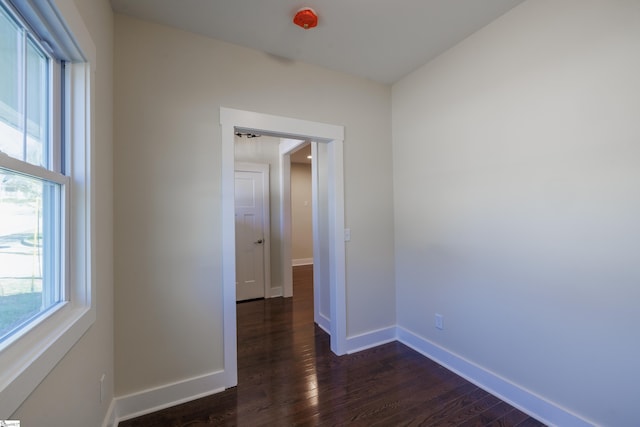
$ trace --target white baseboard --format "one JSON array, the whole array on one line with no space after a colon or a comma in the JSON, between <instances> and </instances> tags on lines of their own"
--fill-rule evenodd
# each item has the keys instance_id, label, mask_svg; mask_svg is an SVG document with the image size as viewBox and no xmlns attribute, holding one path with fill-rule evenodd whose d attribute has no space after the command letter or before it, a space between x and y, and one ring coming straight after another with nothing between
<instances>
[{"instance_id":1,"label":"white baseboard","mask_svg":"<svg viewBox=\"0 0 640 427\"><path fill-rule=\"evenodd\" d=\"M380 329L355 336L347 337L346 344L346 352L349 354L357 352L391 342L396 340L396 326L389 327Z\"/></svg>"},{"instance_id":2,"label":"white baseboard","mask_svg":"<svg viewBox=\"0 0 640 427\"><path fill-rule=\"evenodd\" d=\"M581 417L485 369L400 326L393 326L347 338L347 353L353 353L397 340L522 411L550 426L577 427L590 427L596 425ZM216 393L225 390L225 371L218 371L209 374L119 397L112 401L102 425L104 427L116 427L118 422L133 418ZM320 315L318 326L328 332L330 325L329 319Z\"/></svg>"},{"instance_id":3,"label":"white baseboard","mask_svg":"<svg viewBox=\"0 0 640 427\"><path fill-rule=\"evenodd\" d=\"M279 287L272 287L270 291L270 298L281 297L283 296L283 287L281 286L277 286Z\"/></svg>"},{"instance_id":4,"label":"white baseboard","mask_svg":"<svg viewBox=\"0 0 640 427\"><path fill-rule=\"evenodd\" d=\"M313 265L313 258L303 258L301 259L293 259L292 262L292 266L312 265Z\"/></svg>"},{"instance_id":5,"label":"white baseboard","mask_svg":"<svg viewBox=\"0 0 640 427\"><path fill-rule=\"evenodd\" d=\"M225 390L225 371L218 371L212 373L127 395L116 398L115 411L114 419L118 422L137 417L183 403L210 395Z\"/></svg>"},{"instance_id":6,"label":"white baseboard","mask_svg":"<svg viewBox=\"0 0 640 427\"><path fill-rule=\"evenodd\" d=\"M116 403L116 399L112 399L106 415L104 420L102 424L102 427L116 427L117 425Z\"/></svg>"},{"instance_id":7,"label":"white baseboard","mask_svg":"<svg viewBox=\"0 0 640 427\"><path fill-rule=\"evenodd\" d=\"M326 316L321 313L319 313L319 317L320 318L316 319L316 324L328 334L330 335L330 320Z\"/></svg>"},{"instance_id":8,"label":"white baseboard","mask_svg":"<svg viewBox=\"0 0 640 427\"><path fill-rule=\"evenodd\" d=\"M551 426L576 427L590 427L595 425L539 396L453 353L403 328L397 326L397 340L413 349L504 401L544 423Z\"/></svg>"}]
</instances>

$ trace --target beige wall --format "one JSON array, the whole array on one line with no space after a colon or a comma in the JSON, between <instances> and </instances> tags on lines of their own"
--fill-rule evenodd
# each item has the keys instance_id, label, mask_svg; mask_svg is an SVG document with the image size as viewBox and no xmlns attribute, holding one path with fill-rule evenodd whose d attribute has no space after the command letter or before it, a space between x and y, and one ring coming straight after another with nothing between
<instances>
[{"instance_id":1,"label":"beige wall","mask_svg":"<svg viewBox=\"0 0 640 427\"><path fill-rule=\"evenodd\" d=\"M640 311L640 226L640 167L640 2L633 0L531 0L518 7L393 86L393 135L397 309L399 325L482 367L600 425L623 426L640 425L640 408L637 404ZM445 330L437 331L432 321L436 312L443 314Z\"/></svg>"},{"instance_id":2,"label":"beige wall","mask_svg":"<svg viewBox=\"0 0 640 427\"><path fill-rule=\"evenodd\" d=\"M347 245L347 291L349 336L395 324L395 312L388 304L396 299L399 325L600 425L638 425L640 412L634 399L639 377L640 346L635 325L640 324L638 272L640 197L637 192L640 130L637 118L640 108L640 11L636 0L530 0L393 86L396 293L394 287L391 139L391 108L389 87L296 62L283 62L262 53L117 15L115 89L112 84L113 18L107 0L75 0L97 47L95 114L95 164L97 321L15 413L25 426L100 426L116 386L119 395L214 371L222 368L219 107L223 106L346 125L345 155L346 221L353 238ZM445 315L445 329L437 333L432 322L435 311ZM105 373L106 399L100 404L98 380ZM116 318L113 312L113 257L115 252ZM113 180L115 188L115 248L112 222ZM112 154L112 115L115 110L115 152ZM114 320L116 341L116 376L114 381Z\"/></svg>"},{"instance_id":3,"label":"beige wall","mask_svg":"<svg viewBox=\"0 0 640 427\"><path fill-rule=\"evenodd\" d=\"M95 74L95 101L94 122L95 138L93 147L94 163L95 236L94 242L96 302L97 319L95 323L21 406L12 417L21 420L23 426L82 427L101 425L113 396L114 373L113 351L113 196L112 139L113 79L112 75L113 53L113 17L108 0L76 0L77 6L96 46L97 56L97 68ZM99 380L104 372L105 400L100 404Z\"/></svg>"},{"instance_id":4,"label":"beige wall","mask_svg":"<svg viewBox=\"0 0 640 427\"><path fill-rule=\"evenodd\" d=\"M267 54L123 16L116 16L115 101L115 173L116 387L118 396L222 369L221 201L219 108L223 106L345 126L347 138L344 143L346 223L352 229L352 240L347 246L347 269L348 335L355 335L395 324L394 297L393 242L390 87L294 61L283 61ZM359 153L368 149L366 163ZM371 205L377 205L376 215L371 215Z\"/></svg>"},{"instance_id":5,"label":"beige wall","mask_svg":"<svg viewBox=\"0 0 640 427\"><path fill-rule=\"evenodd\" d=\"M292 260L303 260L313 258L312 208L311 169L311 164L295 163L291 163L291 187L292 247Z\"/></svg>"}]
</instances>

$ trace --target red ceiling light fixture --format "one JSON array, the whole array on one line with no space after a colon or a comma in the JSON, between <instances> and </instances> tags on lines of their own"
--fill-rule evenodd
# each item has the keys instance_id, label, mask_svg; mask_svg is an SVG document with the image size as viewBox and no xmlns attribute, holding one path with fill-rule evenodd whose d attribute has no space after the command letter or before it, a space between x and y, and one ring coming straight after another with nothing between
<instances>
[{"instance_id":1,"label":"red ceiling light fixture","mask_svg":"<svg viewBox=\"0 0 640 427\"><path fill-rule=\"evenodd\" d=\"M318 23L318 17L313 9L309 8L302 8L295 14L293 20L294 24L298 25L306 30L316 27Z\"/></svg>"}]
</instances>

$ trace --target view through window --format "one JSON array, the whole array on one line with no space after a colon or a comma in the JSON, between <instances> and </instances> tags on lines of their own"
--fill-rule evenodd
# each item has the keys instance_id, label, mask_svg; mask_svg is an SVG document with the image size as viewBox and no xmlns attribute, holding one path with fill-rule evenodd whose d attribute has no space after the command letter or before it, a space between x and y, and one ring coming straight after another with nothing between
<instances>
[{"instance_id":1,"label":"view through window","mask_svg":"<svg viewBox=\"0 0 640 427\"><path fill-rule=\"evenodd\" d=\"M14 11L0 3L0 342L61 301L64 296L62 281L62 249L63 205L62 201L66 178L61 172L61 147L56 136L58 127L51 118L55 97L54 67L61 66L48 53Z\"/></svg>"}]
</instances>

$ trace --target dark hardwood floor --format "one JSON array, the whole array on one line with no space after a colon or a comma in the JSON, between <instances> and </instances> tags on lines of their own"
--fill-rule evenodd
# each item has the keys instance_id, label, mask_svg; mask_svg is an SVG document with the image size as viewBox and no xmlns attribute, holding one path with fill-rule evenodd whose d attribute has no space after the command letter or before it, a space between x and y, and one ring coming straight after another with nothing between
<instances>
[{"instance_id":1,"label":"dark hardwood floor","mask_svg":"<svg viewBox=\"0 0 640 427\"><path fill-rule=\"evenodd\" d=\"M350 355L339 357L330 352L329 335L313 324L312 267L296 267L294 271L294 297L239 303L237 307L238 331L238 386L214 395L120 423L119 427L141 427L156 426L179 427L216 426L309 426L330 425L379 426L501 426L536 427L544 425L398 342L391 343Z\"/></svg>"}]
</instances>

